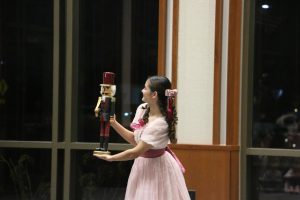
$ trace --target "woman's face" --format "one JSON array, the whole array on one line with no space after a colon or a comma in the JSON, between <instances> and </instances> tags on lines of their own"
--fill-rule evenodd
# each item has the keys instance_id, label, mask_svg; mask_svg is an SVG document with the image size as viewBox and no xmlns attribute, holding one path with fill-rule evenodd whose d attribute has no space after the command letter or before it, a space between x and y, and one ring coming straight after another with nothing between
<instances>
[{"instance_id":1,"label":"woman's face","mask_svg":"<svg viewBox=\"0 0 300 200\"><path fill-rule=\"evenodd\" d=\"M143 95L142 100L143 102L150 103L150 102L152 99L153 94L149 87L149 80L147 80L144 87L141 92L142 92Z\"/></svg>"}]
</instances>

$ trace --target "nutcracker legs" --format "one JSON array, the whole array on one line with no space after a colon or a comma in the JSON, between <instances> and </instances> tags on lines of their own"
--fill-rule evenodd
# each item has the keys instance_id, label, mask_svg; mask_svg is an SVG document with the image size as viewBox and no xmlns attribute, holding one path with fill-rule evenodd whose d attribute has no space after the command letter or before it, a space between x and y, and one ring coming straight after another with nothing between
<instances>
[{"instance_id":1,"label":"nutcracker legs","mask_svg":"<svg viewBox=\"0 0 300 200\"><path fill-rule=\"evenodd\" d=\"M100 126L100 145L98 149L97 147L97 151L99 151L108 152L109 136L110 126L110 122L108 121L101 121Z\"/></svg>"}]
</instances>

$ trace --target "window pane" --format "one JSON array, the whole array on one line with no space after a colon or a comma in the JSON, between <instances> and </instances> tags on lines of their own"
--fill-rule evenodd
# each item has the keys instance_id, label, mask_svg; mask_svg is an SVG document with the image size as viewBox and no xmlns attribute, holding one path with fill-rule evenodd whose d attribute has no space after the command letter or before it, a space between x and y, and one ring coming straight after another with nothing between
<instances>
[{"instance_id":1,"label":"window pane","mask_svg":"<svg viewBox=\"0 0 300 200\"><path fill-rule=\"evenodd\" d=\"M99 84L102 84L102 74L106 71L113 71L116 75L115 80L115 84L117 88L115 97L116 99L116 115L118 120L128 128L137 106L141 103L141 90L144 86L146 78L157 73L158 29L158 0L149 1L145 0L122 1L100 0L80 0L79 3L78 54L78 78L76 87L77 93L76 97L78 106L76 129L77 133L75 140L89 142L95 142L99 140L99 119L94 117L94 111L100 92ZM125 141L111 130L110 142L123 142Z\"/></svg>"},{"instance_id":2,"label":"window pane","mask_svg":"<svg viewBox=\"0 0 300 200\"><path fill-rule=\"evenodd\" d=\"M2 0L0 8L0 139L21 140L51 140L52 100L52 62L53 40L53 0L29 0L25 1L7 0Z\"/></svg>"},{"instance_id":3,"label":"window pane","mask_svg":"<svg viewBox=\"0 0 300 200\"><path fill-rule=\"evenodd\" d=\"M56 196L56 200L63 200L63 195L64 187L63 189L64 167L64 150L60 150L62 149L58 150L58 154L57 167L57 181Z\"/></svg>"},{"instance_id":4,"label":"window pane","mask_svg":"<svg viewBox=\"0 0 300 200\"><path fill-rule=\"evenodd\" d=\"M300 158L294 157L283 157L261 156L249 156L248 158L249 168L250 170L248 174L248 189L247 200L296 200L300 199Z\"/></svg>"},{"instance_id":5,"label":"window pane","mask_svg":"<svg viewBox=\"0 0 300 200\"><path fill-rule=\"evenodd\" d=\"M296 0L283 0L263 2L265 1L256 0L255 13L254 57L253 80L253 130L252 135L253 137L252 146L256 147L275 148L283 148L300 149L299 119L300 99L300 32L300 15L298 11L300 8L300 2Z\"/></svg>"},{"instance_id":6,"label":"window pane","mask_svg":"<svg viewBox=\"0 0 300 200\"><path fill-rule=\"evenodd\" d=\"M65 114L65 96L66 92L65 87L65 83L66 57L66 28L65 24L66 18L66 4L65 0L60 0L59 3L59 17L60 15L59 24L59 93L58 124L58 141L60 142L64 141L65 136L64 134Z\"/></svg>"},{"instance_id":7,"label":"window pane","mask_svg":"<svg viewBox=\"0 0 300 200\"><path fill-rule=\"evenodd\" d=\"M74 151L72 155L72 166L77 166L71 169L76 171L71 173L76 175L72 177L71 183L75 184L71 186L72 188L71 199L113 199L120 200L124 199L127 182L132 164L132 161L124 162L109 162L101 160L96 158L92 155L93 151ZM119 152L112 152L113 155Z\"/></svg>"},{"instance_id":8,"label":"window pane","mask_svg":"<svg viewBox=\"0 0 300 200\"><path fill-rule=\"evenodd\" d=\"M51 163L51 150L35 149L0 149L0 200L23 199L41 199L45 200L50 199Z\"/></svg>"}]
</instances>

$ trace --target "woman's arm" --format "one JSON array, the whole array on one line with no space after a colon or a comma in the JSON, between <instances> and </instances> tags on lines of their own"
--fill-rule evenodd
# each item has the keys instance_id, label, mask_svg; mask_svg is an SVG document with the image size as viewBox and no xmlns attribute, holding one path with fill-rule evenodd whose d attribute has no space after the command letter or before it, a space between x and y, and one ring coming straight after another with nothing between
<instances>
[{"instance_id":1,"label":"woman's arm","mask_svg":"<svg viewBox=\"0 0 300 200\"><path fill-rule=\"evenodd\" d=\"M116 121L115 116L114 116L110 118L110 122L111 126L115 129L118 134L128 142L133 145L136 145L136 143L134 139L134 135L132 131L130 131L123 126L119 123Z\"/></svg>"},{"instance_id":2,"label":"woman's arm","mask_svg":"<svg viewBox=\"0 0 300 200\"><path fill-rule=\"evenodd\" d=\"M101 155L95 154L93 155L101 159L108 161L123 161L132 160L138 157L142 154L148 150L153 146L142 141L140 141L134 148L126 150L120 153L113 155L107 155L105 154Z\"/></svg>"}]
</instances>

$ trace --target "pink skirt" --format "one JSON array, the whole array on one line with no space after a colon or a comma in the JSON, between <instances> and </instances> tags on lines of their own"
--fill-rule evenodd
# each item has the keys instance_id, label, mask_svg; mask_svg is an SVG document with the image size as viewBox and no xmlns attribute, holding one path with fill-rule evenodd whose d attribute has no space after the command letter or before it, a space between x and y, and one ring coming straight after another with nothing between
<instances>
[{"instance_id":1,"label":"pink skirt","mask_svg":"<svg viewBox=\"0 0 300 200\"><path fill-rule=\"evenodd\" d=\"M190 200L190 198L186 185L182 171L178 164L172 156L166 151L162 156L154 158L148 158L140 157L136 158L132 167L127 186L125 200Z\"/></svg>"}]
</instances>

